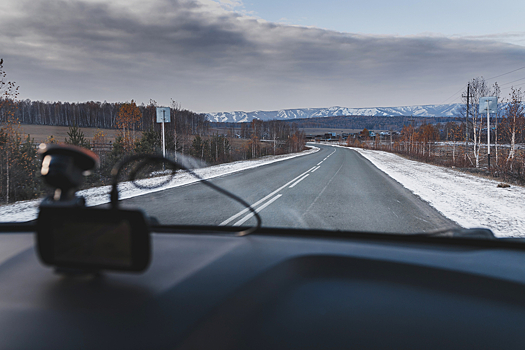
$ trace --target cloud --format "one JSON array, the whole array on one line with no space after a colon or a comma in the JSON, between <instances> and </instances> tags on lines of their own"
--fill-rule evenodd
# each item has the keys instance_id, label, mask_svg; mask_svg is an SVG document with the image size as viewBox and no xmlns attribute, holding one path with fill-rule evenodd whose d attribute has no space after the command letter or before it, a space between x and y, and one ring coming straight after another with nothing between
<instances>
[{"instance_id":1,"label":"cloud","mask_svg":"<svg viewBox=\"0 0 525 350\"><path fill-rule=\"evenodd\" d=\"M471 36L463 37L463 39L486 40L494 40L502 42L515 43L525 43L525 32L508 32L489 34L485 35Z\"/></svg>"},{"instance_id":2,"label":"cloud","mask_svg":"<svg viewBox=\"0 0 525 350\"><path fill-rule=\"evenodd\" d=\"M172 98L197 111L244 110L326 106L334 104L356 107L440 102L471 78L480 75L496 75L521 65L525 58L525 48L496 41L432 36L368 36L272 23L234 12L232 8L242 8L241 1L197 2L188 0L116 1L109 3L94 1L52 0L46 1L14 1L6 4L7 11L0 14L0 51L21 87L21 94L33 99L56 100L128 100L132 98L146 102L151 98L166 103Z\"/></svg>"}]
</instances>

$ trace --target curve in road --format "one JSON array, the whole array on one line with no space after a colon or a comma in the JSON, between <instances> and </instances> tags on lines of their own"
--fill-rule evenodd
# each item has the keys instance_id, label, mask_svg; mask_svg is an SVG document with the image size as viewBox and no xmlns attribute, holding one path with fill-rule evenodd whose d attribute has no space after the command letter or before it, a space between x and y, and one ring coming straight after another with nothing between
<instances>
[{"instance_id":1,"label":"curve in road","mask_svg":"<svg viewBox=\"0 0 525 350\"><path fill-rule=\"evenodd\" d=\"M263 226L274 227L313 228L336 230L400 233L416 233L459 227L377 168L356 152L349 149L319 145L319 152L215 178L211 181L243 198L257 210L262 218ZM140 207L164 224L233 225L254 225L253 215L236 203L200 183L195 183L129 199L123 201L124 206Z\"/></svg>"}]
</instances>

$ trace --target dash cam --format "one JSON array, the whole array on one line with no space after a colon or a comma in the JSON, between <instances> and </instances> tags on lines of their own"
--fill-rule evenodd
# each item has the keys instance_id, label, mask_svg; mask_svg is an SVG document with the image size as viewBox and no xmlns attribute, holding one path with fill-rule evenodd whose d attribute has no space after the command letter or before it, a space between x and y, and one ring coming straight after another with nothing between
<instances>
[{"instance_id":1,"label":"dash cam","mask_svg":"<svg viewBox=\"0 0 525 350\"><path fill-rule=\"evenodd\" d=\"M75 195L76 191L82 183L84 175L99 165L98 156L89 150L70 145L60 144L41 144L39 151L42 157L42 177L55 190L54 194L47 197L42 201L37 222L36 240L38 253L42 262L47 265L53 266L62 271L91 272L98 272L102 270L141 272L147 270L151 257L151 249L149 229L144 213L139 210L124 210L116 208L107 209L86 207L84 198Z\"/></svg>"}]
</instances>

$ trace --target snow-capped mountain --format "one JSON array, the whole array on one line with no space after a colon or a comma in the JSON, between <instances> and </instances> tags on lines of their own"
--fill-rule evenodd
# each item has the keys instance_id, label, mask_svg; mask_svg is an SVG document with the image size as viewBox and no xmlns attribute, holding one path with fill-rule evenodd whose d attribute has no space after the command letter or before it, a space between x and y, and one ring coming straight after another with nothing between
<instances>
[{"instance_id":1,"label":"snow-capped mountain","mask_svg":"<svg viewBox=\"0 0 525 350\"><path fill-rule=\"evenodd\" d=\"M462 104L443 104L441 105L429 105L413 106L391 107L363 108L332 107L328 108L287 109L275 111L260 111L246 112L240 111L228 112L208 113L207 116L210 121L219 122L248 122L254 119L267 120L284 120L306 118L340 116L407 116L430 117L450 117L455 116Z\"/></svg>"}]
</instances>

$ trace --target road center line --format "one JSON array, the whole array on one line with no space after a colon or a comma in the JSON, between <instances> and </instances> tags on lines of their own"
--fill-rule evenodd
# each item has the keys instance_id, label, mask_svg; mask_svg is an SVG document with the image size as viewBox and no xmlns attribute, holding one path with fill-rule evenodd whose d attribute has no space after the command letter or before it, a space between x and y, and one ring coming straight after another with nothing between
<instances>
[{"instance_id":1,"label":"road center line","mask_svg":"<svg viewBox=\"0 0 525 350\"><path fill-rule=\"evenodd\" d=\"M290 186L289 188L293 188L294 187L300 182L310 175L311 174L307 174L305 175Z\"/></svg>"},{"instance_id":2,"label":"road center line","mask_svg":"<svg viewBox=\"0 0 525 350\"><path fill-rule=\"evenodd\" d=\"M258 213L271 204L276 200L282 196L282 194L279 194L271 199L255 210ZM239 226L254 216L254 213L250 212L249 214L245 216L245 217L234 224L233 226Z\"/></svg>"},{"instance_id":3,"label":"road center line","mask_svg":"<svg viewBox=\"0 0 525 350\"><path fill-rule=\"evenodd\" d=\"M266 196L252 205L253 209L254 208L262 203L280 191L294 182L298 179L306 174L316 167L314 167L299 175L276 190ZM219 226L223 226L226 225L237 218L244 214L248 212L249 210L250 209L246 208L219 224Z\"/></svg>"},{"instance_id":4,"label":"road center line","mask_svg":"<svg viewBox=\"0 0 525 350\"><path fill-rule=\"evenodd\" d=\"M319 166L318 166L313 170L310 172L312 173L319 169L321 167Z\"/></svg>"},{"instance_id":5,"label":"road center line","mask_svg":"<svg viewBox=\"0 0 525 350\"><path fill-rule=\"evenodd\" d=\"M299 175L293 179L269 194L260 200L255 203L251 205L253 209L254 208L260 205L277 193L286 187L296 182L291 188L308 176L303 176L312 171L312 172L316 170L316 165L314 167ZM236 214L227 219L218 225L223 226L228 224L239 217L247 213L249 210L247 207ZM272 202L282 195L277 196L279 197L274 198L266 204L263 204L260 209L256 209L256 212L263 209ZM247 218L246 217L234 224L236 225L240 225L251 217L254 213L250 213L251 216ZM331 154L327 156L324 160L319 163L320 164L336 151L335 149ZM240 221L243 222L239 224ZM247 219L244 221L241 220Z\"/></svg>"}]
</instances>

